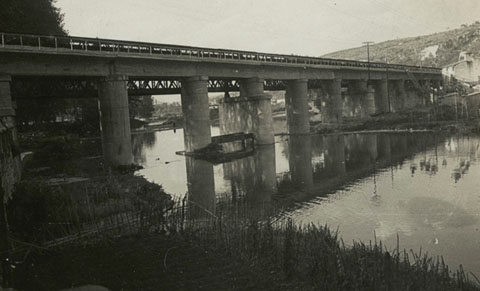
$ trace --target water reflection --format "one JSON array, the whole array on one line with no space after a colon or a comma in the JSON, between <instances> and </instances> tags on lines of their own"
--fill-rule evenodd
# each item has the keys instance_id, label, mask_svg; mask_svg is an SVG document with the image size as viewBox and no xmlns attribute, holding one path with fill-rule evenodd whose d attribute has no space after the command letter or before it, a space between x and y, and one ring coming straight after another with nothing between
<instances>
[{"instance_id":1,"label":"water reflection","mask_svg":"<svg viewBox=\"0 0 480 291\"><path fill-rule=\"evenodd\" d=\"M328 136L323 138L323 143L325 146L324 156L325 158L325 172L327 173L327 177L341 177L345 176L346 172L346 164L345 151L346 153L345 136L343 135L339 135L335 136Z\"/></svg>"},{"instance_id":2,"label":"water reflection","mask_svg":"<svg viewBox=\"0 0 480 291\"><path fill-rule=\"evenodd\" d=\"M233 161L223 164L224 179L230 182L231 188L231 201L236 202L241 200L246 202L250 205L255 205L264 204L270 202L273 194L277 192L275 158L275 150L274 145L268 145L257 147L255 151L251 156Z\"/></svg>"},{"instance_id":3,"label":"water reflection","mask_svg":"<svg viewBox=\"0 0 480 291\"><path fill-rule=\"evenodd\" d=\"M211 215L214 215L215 211L216 198L215 189L213 165L206 161L190 157L186 157L185 160L188 185L188 200L191 204L190 211L190 215L197 218L200 217L207 217Z\"/></svg>"},{"instance_id":4,"label":"water reflection","mask_svg":"<svg viewBox=\"0 0 480 291\"><path fill-rule=\"evenodd\" d=\"M478 195L480 170L477 161L480 150L480 138L476 136L447 136L430 133L390 133L276 137L276 145L257 148L254 155L219 165L213 165L205 161L177 156L173 152L183 149L183 135L171 132L156 132L154 137L134 139L136 161L143 163L145 169L137 172L150 180L162 184L166 191L180 197L188 191L189 200L197 207L192 209L192 215L203 217L216 213L220 203L227 202L248 207L253 215L270 207L284 211L275 215L291 217L296 222L327 224L340 228L342 237L347 241L354 239L371 240L374 233L388 245L395 247L397 232L404 248L418 250L420 246L433 254L443 255L452 264L462 263L471 270L480 272L480 255L476 254L480 240L479 232L480 226L478 211L480 207L480 199Z\"/></svg>"},{"instance_id":5,"label":"water reflection","mask_svg":"<svg viewBox=\"0 0 480 291\"><path fill-rule=\"evenodd\" d=\"M290 176L292 184L295 189L300 190L307 191L312 189L313 185L312 157L312 151L311 136L299 135L290 136L288 141L289 155L288 161L289 163Z\"/></svg>"},{"instance_id":6,"label":"water reflection","mask_svg":"<svg viewBox=\"0 0 480 291\"><path fill-rule=\"evenodd\" d=\"M151 133L132 134L132 148L134 159L134 163L138 164L142 164L146 163L146 158L147 160L145 149L149 149L153 148L157 141L155 133L151 132Z\"/></svg>"}]
</instances>

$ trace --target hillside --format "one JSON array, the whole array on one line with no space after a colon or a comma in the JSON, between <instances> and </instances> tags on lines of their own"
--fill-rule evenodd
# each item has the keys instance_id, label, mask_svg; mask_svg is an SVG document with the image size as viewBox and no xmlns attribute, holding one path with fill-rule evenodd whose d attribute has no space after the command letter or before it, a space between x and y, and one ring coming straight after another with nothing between
<instances>
[{"instance_id":1,"label":"hillside","mask_svg":"<svg viewBox=\"0 0 480 291\"><path fill-rule=\"evenodd\" d=\"M423 36L406 38L387 41L376 44L370 45L370 60L376 62L385 62L386 56L389 63L394 63L410 65L435 66L440 67L449 64L458 60L458 56L461 51L468 51L473 53L476 57L480 57L480 21L470 25L464 25L460 28L448 31ZM367 61L366 47L360 47L336 52L325 55L322 57L343 59L362 60Z\"/></svg>"}]
</instances>

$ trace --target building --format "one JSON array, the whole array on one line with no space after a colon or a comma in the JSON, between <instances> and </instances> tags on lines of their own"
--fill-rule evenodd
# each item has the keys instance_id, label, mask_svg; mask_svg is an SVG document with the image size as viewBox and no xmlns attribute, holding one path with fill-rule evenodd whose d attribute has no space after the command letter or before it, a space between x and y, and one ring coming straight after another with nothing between
<instances>
[{"instance_id":1,"label":"building","mask_svg":"<svg viewBox=\"0 0 480 291\"><path fill-rule=\"evenodd\" d=\"M458 80L472 85L480 83L480 59L474 57L472 53L468 52L461 52L459 55L459 60L456 62L443 67L442 71L443 75L449 78L453 77Z\"/></svg>"}]
</instances>

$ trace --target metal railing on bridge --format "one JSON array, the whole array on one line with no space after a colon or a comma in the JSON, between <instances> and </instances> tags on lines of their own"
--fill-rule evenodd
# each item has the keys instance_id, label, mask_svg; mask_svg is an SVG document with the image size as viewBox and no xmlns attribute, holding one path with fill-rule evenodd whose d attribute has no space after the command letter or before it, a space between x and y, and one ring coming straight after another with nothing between
<instances>
[{"instance_id":1,"label":"metal railing on bridge","mask_svg":"<svg viewBox=\"0 0 480 291\"><path fill-rule=\"evenodd\" d=\"M46 51L68 51L88 53L121 54L142 55L144 56L185 57L193 59L212 60L224 60L246 62L284 64L295 64L313 66L334 66L371 69L384 69L404 71L407 69L411 72L441 74L441 69L432 67L424 67L382 63L335 59L289 55L263 53L222 49L217 49L161 44L92 38L61 36L51 36L5 33L0 33L1 39L1 44L0 48L9 48L33 50Z\"/></svg>"}]
</instances>

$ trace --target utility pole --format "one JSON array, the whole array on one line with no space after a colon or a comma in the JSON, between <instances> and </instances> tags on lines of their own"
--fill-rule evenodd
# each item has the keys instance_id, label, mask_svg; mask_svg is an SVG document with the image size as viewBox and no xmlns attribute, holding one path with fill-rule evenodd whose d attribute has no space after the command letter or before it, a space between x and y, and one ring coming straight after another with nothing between
<instances>
[{"instance_id":1,"label":"utility pole","mask_svg":"<svg viewBox=\"0 0 480 291\"><path fill-rule=\"evenodd\" d=\"M368 72L368 80L370 83L370 54L369 50L370 44L371 44L375 43L371 41L367 41L362 43L364 45L366 45L367 49L367 56L368 68L367 66Z\"/></svg>"},{"instance_id":2,"label":"utility pole","mask_svg":"<svg viewBox=\"0 0 480 291\"><path fill-rule=\"evenodd\" d=\"M390 97L389 80L389 70L388 65L387 54L385 54L386 73L386 75L387 91L388 109L388 113L392 112L391 111L391 102Z\"/></svg>"}]
</instances>

